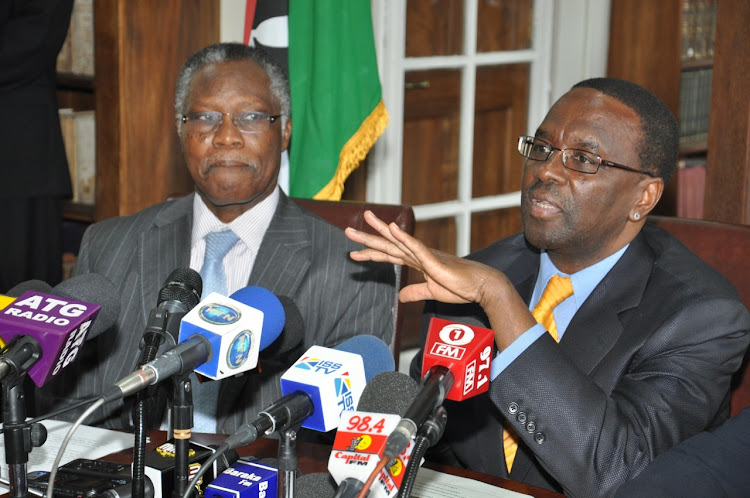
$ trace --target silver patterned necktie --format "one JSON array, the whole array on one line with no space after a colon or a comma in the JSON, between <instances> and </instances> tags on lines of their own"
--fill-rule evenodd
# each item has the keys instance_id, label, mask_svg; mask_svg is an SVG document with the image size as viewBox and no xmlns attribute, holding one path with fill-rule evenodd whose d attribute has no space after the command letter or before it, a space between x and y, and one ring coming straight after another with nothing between
<instances>
[{"instance_id":1,"label":"silver patterned necktie","mask_svg":"<svg viewBox=\"0 0 750 498\"><path fill-rule=\"evenodd\" d=\"M206 242L204 261L200 271L203 282L203 290L202 297L204 298L212 292L216 292L222 295L227 296L227 283L223 260L226 255L240 238L231 230L211 232L205 236ZM217 426L216 417L219 389L219 382L210 380L200 383L193 373L191 378L193 389L194 415L194 428L195 432L215 433Z\"/></svg>"}]
</instances>

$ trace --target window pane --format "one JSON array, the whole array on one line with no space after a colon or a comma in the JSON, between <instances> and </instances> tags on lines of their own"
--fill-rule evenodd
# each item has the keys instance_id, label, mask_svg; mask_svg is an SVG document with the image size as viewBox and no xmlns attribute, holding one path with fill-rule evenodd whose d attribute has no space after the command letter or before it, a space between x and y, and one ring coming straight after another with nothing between
<instances>
[{"instance_id":1,"label":"window pane","mask_svg":"<svg viewBox=\"0 0 750 498\"><path fill-rule=\"evenodd\" d=\"M459 113L460 99L460 72L455 70L411 71L405 74L406 84L404 103L403 159L402 166L402 203L418 205L457 199L459 131L460 119Z\"/></svg>"},{"instance_id":2,"label":"window pane","mask_svg":"<svg viewBox=\"0 0 750 498\"><path fill-rule=\"evenodd\" d=\"M519 136L525 134L527 126L529 71L529 64L515 64L511 65L482 67L477 69L474 131L473 176L472 197L479 197L519 191L520 187L523 159L517 152L517 141Z\"/></svg>"},{"instance_id":3,"label":"window pane","mask_svg":"<svg viewBox=\"0 0 750 498\"><path fill-rule=\"evenodd\" d=\"M428 247L438 249L446 253L455 254L456 250L456 226L454 217L429 220L417 222L415 226L415 237L425 243ZM401 350L415 347L421 347L419 334L422 326L421 317L424 301L413 303L406 303L402 308L404 319L402 327L403 334L401 338ZM424 282L423 274L411 269L408 272L407 284Z\"/></svg>"},{"instance_id":4,"label":"window pane","mask_svg":"<svg viewBox=\"0 0 750 498\"><path fill-rule=\"evenodd\" d=\"M472 214L471 231L471 250L472 252L487 246L496 241L521 231L522 227L519 206L505 209L482 212Z\"/></svg>"},{"instance_id":5,"label":"window pane","mask_svg":"<svg viewBox=\"0 0 750 498\"><path fill-rule=\"evenodd\" d=\"M436 55L451 55L463 53L463 1L457 0L407 0L405 57L420 57Z\"/></svg>"},{"instance_id":6,"label":"window pane","mask_svg":"<svg viewBox=\"0 0 750 498\"><path fill-rule=\"evenodd\" d=\"M533 18L533 0L479 0L478 5L477 34L477 52L505 51L527 49L531 47L531 29Z\"/></svg>"}]
</instances>

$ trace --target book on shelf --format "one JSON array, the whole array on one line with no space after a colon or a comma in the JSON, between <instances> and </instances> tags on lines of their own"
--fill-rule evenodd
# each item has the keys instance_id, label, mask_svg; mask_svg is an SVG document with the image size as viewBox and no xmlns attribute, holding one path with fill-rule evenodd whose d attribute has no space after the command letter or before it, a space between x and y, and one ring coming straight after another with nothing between
<instances>
[{"instance_id":1,"label":"book on shelf","mask_svg":"<svg viewBox=\"0 0 750 498\"><path fill-rule=\"evenodd\" d=\"M705 187L706 169L706 157L694 157L680 160L676 172L678 185L677 216L684 218L703 219L703 207Z\"/></svg>"},{"instance_id":2,"label":"book on shelf","mask_svg":"<svg viewBox=\"0 0 750 498\"><path fill-rule=\"evenodd\" d=\"M683 61L709 59L713 57L714 51L717 7L717 0L683 0L682 29L682 50L681 57Z\"/></svg>"},{"instance_id":3,"label":"book on shelf","mask_svg":"<svg viewBox=\"0 0 750 498\"><path fill-rule=\"evenodd\" d=\"M95 204L95 183L96 161L95 130L95 111L91 110L81 111L74 111L70 109L61 109L59 113L61 126L73 191L72 202L87 204Z\"/></svg>"},{"instance_id":4,"label":"book on shelf","mask_svg":"<svg viewBox=\"0 0 750 498\"><path fill-rule=\"evenodd\" d=\"M56 65L58 73L67 73L82 76L94 76L94 27L93 0L75 0L71 16L70 26L64 43L58 55Z\"/></svg>"},{"instance_id":5,"label":"book on shelf","mask_svg":"<svg viewBox=\"0 0 750 498\"><path fill-rule=\"evenodd\" d=\"M681 72L679 121L680 129L680 141L681 145L698 142L706 141L708 134L712 76L713 72L711 68L685 70Z\"/></svg>"}]
</instances>

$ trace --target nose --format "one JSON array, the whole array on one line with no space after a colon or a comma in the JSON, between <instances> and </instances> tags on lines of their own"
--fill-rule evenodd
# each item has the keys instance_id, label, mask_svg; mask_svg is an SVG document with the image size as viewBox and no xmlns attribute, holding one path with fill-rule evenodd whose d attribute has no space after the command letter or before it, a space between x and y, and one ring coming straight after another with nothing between
<instances>
[{"instance_id":1,"label":"nose","mask_svg":"<svg viewBox=\"0 0 750 498\"><path fill-rule=\"evenodd\" d=\"M541 181L550 181L560 183L564 183L567 179L567 174L563 162L563 152L558 149L555 149L550 157L545 161L537 161L527 160L526 166L535 168L534 175Z\"/></svg>"},{"instance_id":2,"label":"nose","mask_svg":"<svg viewBox=\"0 0 750 498\"><path fill-rule=\"evenodd\" d=\"M244 137L234 123L234 116L229 113L224 113L221 120L214 133L213 142L215 146L242 146L244 143Z\"/></svg>"}]
</instances>

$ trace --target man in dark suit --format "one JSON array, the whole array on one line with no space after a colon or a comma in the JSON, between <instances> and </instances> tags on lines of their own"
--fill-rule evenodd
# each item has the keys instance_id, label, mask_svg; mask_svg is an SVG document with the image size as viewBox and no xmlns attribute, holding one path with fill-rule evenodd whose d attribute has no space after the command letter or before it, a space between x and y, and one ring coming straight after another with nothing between
<instances>
[{"instance_id":1,"label":"man in dark suit","mask_svg":"<svg viewBox=\"0 0 750 498\"><path fill-rule=\"evenodd\" d=\"M678 127L668 108L647 90L624 80L599 78L580 82L554 104L533 137L520 137L519 152L526 157L522 180L521 210L524 232L495 243L462 259L433 250L391 225L387 226L369 212L366 218L383 237L375 237L348 228L347 236L370 247L351 256L355 259L407 264L423 273L427 282L406 287L399 295L403 301L427 300L425 319L435 316L493 328L498 353L492 361L489 392L461 403L448 403L448 425L442 445L431 458L578 496L606 496L645 467L658 454L698 432L718 425L727 417L730 381L750 341L750 314L731 284L666 232L643 222L659 199L677 161ZM546 316L538 310L547 299L547 288L556 287L559 299ZM421 353L412 362L412 376L420 376Z\"/></svg>"},{"instance_id":2,"label":"man in dark suit","mask_svg":"<svg viewBox=\"0 0 750 498\"><path fill-rule=\"evenodd\" d=\"M278 377L312 344L332 347L358 334L376 335L389 345L393 332L392 311L396 302L393 266L350 262L347 252L359 247L347 239L342 231L292 202L278 187L277 182L282 152L288 147L291 131L289 86L282 72L259 51L241 44L217 44L202 49L185 61L175 90L178 134L197 193L153 206L133 215L105 220L90 227L85 233L74 274L94 272L107 276L120 292L122 312L115 327L87 344L70 374L49 384L37 397L44 413L55 405L97 394L134 370L139 355L139 345L149 312L157 305L157 294L169 274L177 268L201 269L210 233L233 231L237 238L222 260L226 283L226 295L251 284L291 298L304 317L305 332L301 347L271 363L261 361L261 370L220 381L213 431L231 433L281 396ZM129 413L117 404L95 414L88 422L114 428L128 426Z\"/></svg>"},{"instance_id":3,"label":"man in dark suit","mask_svg":"<svg viewBox=\"0 0 750 498\"><path fill-rule=\"evenodd\" d=\"M0 137L0 150L3 154L2 177L0 184L0 210L4 217L3 240L0 246L0 293L25 280L39 279L54 285L60 282L62 274L62 200L71 195L70 179L58 114L56 87L56 59L67 33L74 0L8 0L0 5Z\"/></svg>"},{"instance_id":4,"label":"man in dark suit","mask_svg":"<svg viewBox=\"0 0 750 498\"><path fill-rule=\"evenodd\" d=\"M750 408L746 408L737 415L729 419L713 432L704 432L692 437L659 456L638 476L621 487L616 494L617 498L631 498L647 496L651 498L695 498L716 497L739 498L747 497L750 491Z\"/></svg>"}]
</instances>

